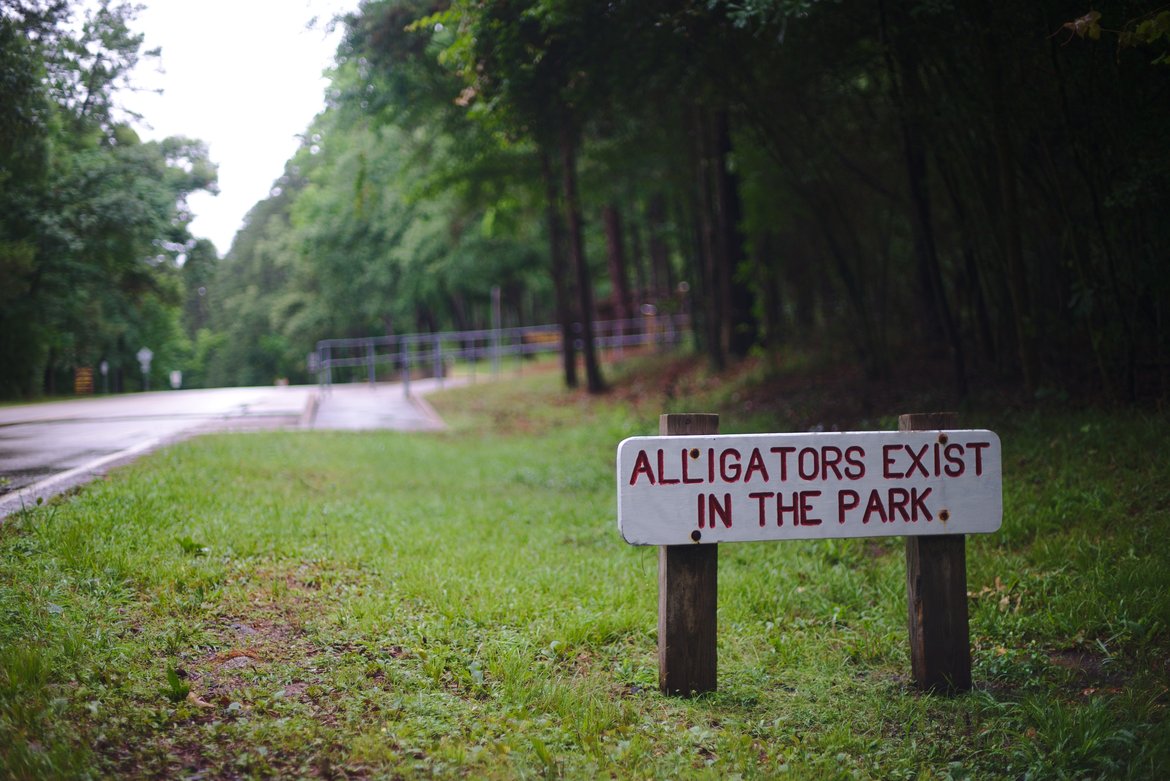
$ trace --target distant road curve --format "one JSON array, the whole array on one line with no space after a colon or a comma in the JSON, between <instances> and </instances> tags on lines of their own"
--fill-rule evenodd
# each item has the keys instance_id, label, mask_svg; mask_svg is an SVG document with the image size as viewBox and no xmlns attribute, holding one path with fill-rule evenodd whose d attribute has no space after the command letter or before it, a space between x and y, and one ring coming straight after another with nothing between
<instances>
[{"instance_id":1,"label":"distant road curve","mask_svg":"<svg viewBox=\"0 0 1170 781\"><path fill-rule=\"evenodd\" d=\"M316 386L279 386L155 392L0 407L0 518L86 482L157 447L197 434L210 431L291 428L424 431L443 429L444 423L422 397L433 390L462 381L425 379L412 381L408 396L399 383L333 385L321 390Z\"/></svg>"},{"instance_id":2,"label":"distant road curve","mask_svg":"<svg viewBox=\"0 0 1170 781\"><path fill-rule=\"evenodd\" d=\"M301 426L317 390L315 386L293 386L171 391L95 397L0 408L0 518L31 504L87 481L158 446L204 430Z\"/></svg>"}]
</instances>

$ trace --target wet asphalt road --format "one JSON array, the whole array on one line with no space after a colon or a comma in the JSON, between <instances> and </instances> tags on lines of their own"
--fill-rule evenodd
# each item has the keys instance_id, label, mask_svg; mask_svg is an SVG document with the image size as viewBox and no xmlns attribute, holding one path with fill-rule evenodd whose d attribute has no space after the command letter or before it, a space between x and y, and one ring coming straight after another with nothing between
<instances>
[{"instance_id":1,"label":"wet asphalt road","mask_svg":"<svg viewBox=\"0 0 1170 781\"><path fill-rule=\"evenodd\" d=\"M442 422L420 396L435 387L433 381L415 381L408 398L400 385L339 385L320 392L316 386L267 387L169 391L97 397L0 408L0 518L20 508L84 482L153 449L195 434L212 431L286 428L428 430L442 428Z\"/></svg>"}]
</instances>

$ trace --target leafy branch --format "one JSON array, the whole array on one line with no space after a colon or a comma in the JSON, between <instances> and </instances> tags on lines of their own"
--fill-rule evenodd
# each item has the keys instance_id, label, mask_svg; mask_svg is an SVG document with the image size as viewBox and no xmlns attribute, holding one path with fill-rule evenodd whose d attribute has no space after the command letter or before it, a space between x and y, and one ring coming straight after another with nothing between
<instances>
[{"instance_id":1,"label":"leafy branch","mask_svg":"<svg viewBox=\"0 0 1170 781\"><path fill-rule=\"evenodd\" d=\"M1116 36L1119 55L1122 49L1152 46L1170 46L1170 10L1164 7L1123 23L1121 29L1109 29L1101 25L1102 14L1094 9L1082 16L1064 23L1060 29L1069 32L1065 42L1069 42L1074 36L1082 39L1099 40L1103 32ZM1150 63L1170 65L1170 48L1168 48Z\"/></svg>"}]
</instances>

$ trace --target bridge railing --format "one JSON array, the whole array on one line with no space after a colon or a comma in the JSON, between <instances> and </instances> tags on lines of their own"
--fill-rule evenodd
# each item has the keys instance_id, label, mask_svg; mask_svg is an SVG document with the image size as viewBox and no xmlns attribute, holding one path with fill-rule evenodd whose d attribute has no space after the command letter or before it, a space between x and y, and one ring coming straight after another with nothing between
<instances>
[{"instance_id":1,"label":"bridge railing","mask_svg":"<svg viewBox=\"0 0 1170 781\"><path fill-rule=\"evenodd\" d=\"M362 367L367 381L375 383L380 368L388 367L400 377L408 394L412 374L444 378L455 362L466 365L474 377L479 364L486 362L492 375L498 375L505 360L515 359L517 371L523 366L523 358L544 353L561 352L561 325L550 324L522 327L321 340L307 358L309 371L317 376L319 383L324 389L333 384L337 369ZM620 320L594 321L593 341L596 348L619 358L626 349L677 345L691 326L686 314L654 314ZM583 346L583 326L574 322L575 345L578 350Z\"/></svg>"}]
</instances>

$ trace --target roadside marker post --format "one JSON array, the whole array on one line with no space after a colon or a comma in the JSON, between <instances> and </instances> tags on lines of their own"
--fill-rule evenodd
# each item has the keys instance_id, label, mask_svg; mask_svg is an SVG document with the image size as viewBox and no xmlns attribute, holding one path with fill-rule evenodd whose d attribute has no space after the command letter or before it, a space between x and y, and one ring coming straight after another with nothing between
<instances>
[{"instance_id":1,"label":"roadside marker post","mask_svg":"<svg viewBox=\"0 0 1170 781\"><path fill-rule=\"evenodd\" d=\"M659 436L624 439L617 451L618 528L629 544L659 546L659 682L662 692L687 696L716 689L717 544L722 542L891 536L906 537L908 624L914 685L925 691L954 694L971 688L964 535L997 531L1002 521L1001 452L998 436L986 430L956 430L954 413L901 416L897 432L719 435L717 414L662 415Z\"/></svg>"},{"instance_id":2,"label":"roadside marker post","mask_svg":"<svg viewBox=\"0 0 1170 781\"><path fill-rule=\"evenodd\" d=\"M717 545L697 545L685 543L659 546L658 642L659 686L664 693L685 695L714 691L717 685ZM664 436L705 435L718 433L718 414L665 414L660 417L660 434Z\"/></svg>"},{"instance_id":3,"label":"roadside marker post","mask_svg":"<svg viewBox=\"0 0 1170 781\"><path fill-rule=\"evenodd\" d=\"M965 534L931 536L907 536L905 540L908 623L912 675L917 689L946 694L962 693L971 689L971 658L969 638L969 609L967 598ZM953 413L902 414L899 418L899 432L954 429L958 416Z\"/></svg>"}]
</instances>

